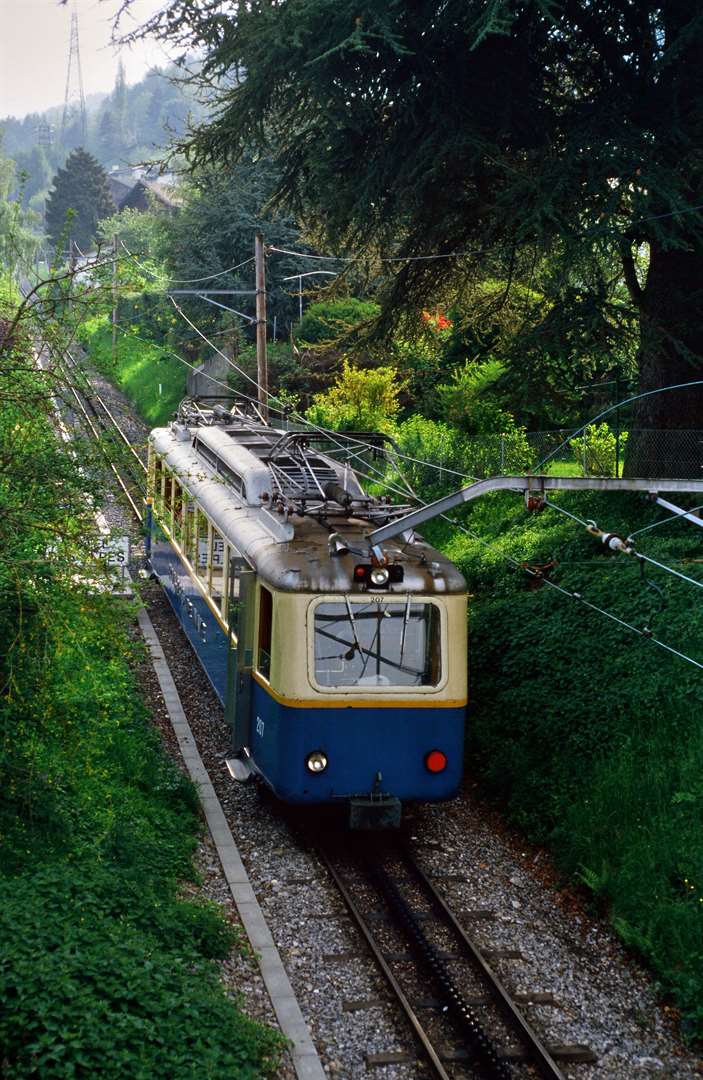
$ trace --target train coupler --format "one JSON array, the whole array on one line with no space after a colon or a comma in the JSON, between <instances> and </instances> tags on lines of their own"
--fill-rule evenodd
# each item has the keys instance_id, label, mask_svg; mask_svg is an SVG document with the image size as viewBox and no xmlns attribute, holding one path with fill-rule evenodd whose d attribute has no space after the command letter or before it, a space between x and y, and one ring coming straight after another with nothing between
<instances>
[{"instance_id":1,"label":"train coupler","mask_svg":"<svg viewBox=\"0 0 703 1080\"><path fill-rule=\"evenodd\" d=\"M349 829L354 830L371 830L394 829L399 828L401 821L402 805L399 799L392 796L370 794L366 796L357 796L349 799Z\"/></svg>"}]
</instances>

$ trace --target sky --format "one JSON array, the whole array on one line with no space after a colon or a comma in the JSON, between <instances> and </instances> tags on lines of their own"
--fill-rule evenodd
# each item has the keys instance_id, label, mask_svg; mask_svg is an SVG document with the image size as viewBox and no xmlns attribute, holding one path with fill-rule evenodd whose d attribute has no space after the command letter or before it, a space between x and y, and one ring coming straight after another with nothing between
<instances>
[{"instance_id":1,"label":"sky","mask_svg":"<svg viewBox=\"0 0 703 1080\"><path fill-rule=\"evenodd\" d=\"M114 83L119 55L124 62L128 83L137 82L150 67L166 65L168 58L164 45L156 41L144 42L118 52L110 43L112 17L119 6L119 0L71 0L63 7L58 0L0 0L0 116L22 116L31 112L38 112L55 105L62 105L64 100L70 38L71 12L76 9L78 16L81 63L85 95L111 89ZM164 5L164 0L133 0L131 25L139 24Z\"/></svg>"}]
</instances>

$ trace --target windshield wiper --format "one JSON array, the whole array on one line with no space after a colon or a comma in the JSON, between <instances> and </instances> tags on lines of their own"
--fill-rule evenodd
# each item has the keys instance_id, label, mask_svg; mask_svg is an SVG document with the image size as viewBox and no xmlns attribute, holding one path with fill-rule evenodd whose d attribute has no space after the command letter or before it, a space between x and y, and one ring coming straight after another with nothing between
<instances>
[{"instance_id":1,"label":"windshield wiper","mask_svg":"<svg viewBox=\"0 0 703 1080\"><path fill-rule=\"evenodd\" d=\"M356 628L356 624L351 605L348 596L345 596L345 602L354 640L354 644L345 656L345 659L352 660L356 649L361 653L362 651Z\"/></svg>"},{"instance_id":2,"label":"windshield wiper","mask_svg":"<svg viewBox=\"0 0 703 1080\"><path fill-rule=\"evenodd\" d=\"M408 622L409 622L410 612L411 596L409 593L407 597L402 629L400 653L399 662L399 666L402 667Z\"/></svg>"}]
</instances>

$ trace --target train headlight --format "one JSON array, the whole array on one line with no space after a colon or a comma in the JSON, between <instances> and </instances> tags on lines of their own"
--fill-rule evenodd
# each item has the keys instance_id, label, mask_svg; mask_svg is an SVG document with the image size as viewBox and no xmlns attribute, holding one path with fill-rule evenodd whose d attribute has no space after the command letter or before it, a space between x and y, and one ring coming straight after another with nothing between
<instances>
[{"instance_id":1,"label":"train headlight","mask_svg":"<svg viewBox=\"0 0 703 1080\"><path fill-rule=\"evenodd\" d=\"M402 565L395 563L385 567L366 564L356 564L353 573L353 581L358 584L380 588L386 587L391 583L401 583L405 577Z\"/></svg>"},{"instance_id":2,"label":"train headlight","mask_svg":"<svg viewBox=\"0 0 703 1080\"><path fill-rule=\"evenodd\" d=\"M314 774L320 774L327 768L328 762L327 756L321 751L314 751L307 756L306 761L306 765L309 771Z\"/></svg>"},{"instance_id":3,"label":"train headlight","mask_svg":"<svg viewBox=\"0 0 703 1080\"><path fill-rule=\"evenodd\" d=\"M425 765L429 772L437 774L444 771L447 765L447 756L441 751L436 749L427 753L425 757Z\"/></svg>"}]
</instances>

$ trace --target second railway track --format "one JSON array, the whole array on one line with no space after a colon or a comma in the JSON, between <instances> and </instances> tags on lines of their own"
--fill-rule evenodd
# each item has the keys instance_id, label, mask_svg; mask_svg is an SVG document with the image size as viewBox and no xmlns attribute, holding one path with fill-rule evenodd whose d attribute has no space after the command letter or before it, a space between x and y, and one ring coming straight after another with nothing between
<instances>
[{"instance_id":1,"label":"second railway track","mask_svg":"<svg viewBox=\"0 0 703 1080\"><path fill-rule=\"evenodd\" d=\"M144 501L146 494L146 464L110 408L99 393L95 390L86 374L69 354L67 368L69 390L78 412L89 432L101 446L104 458L137 521L141 524L144 519Z\"/></svg>"}]
</instances>

